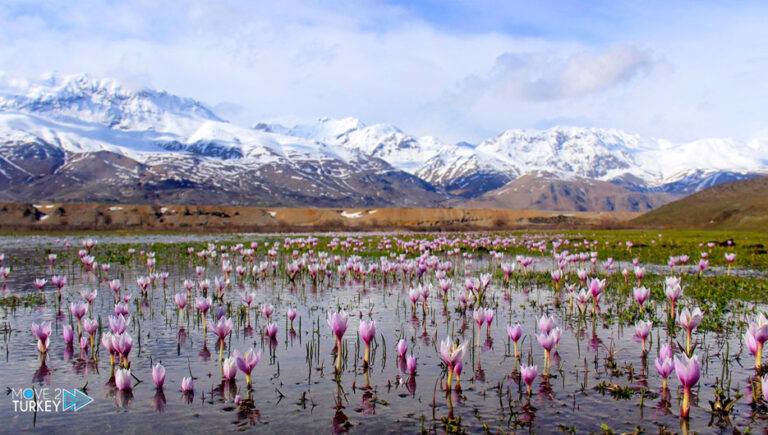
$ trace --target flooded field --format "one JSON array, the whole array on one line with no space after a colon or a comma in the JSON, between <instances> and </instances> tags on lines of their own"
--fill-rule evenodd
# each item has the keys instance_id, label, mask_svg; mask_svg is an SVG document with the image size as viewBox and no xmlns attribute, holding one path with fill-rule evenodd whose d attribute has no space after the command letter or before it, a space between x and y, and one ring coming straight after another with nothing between
<instances>
[{"instance_id":1,"label":"flooded field","mask_svg":"<svg viewBox=\"0 0 768 435\"><path fill-rule=\"evenodd\" d=\"M763 315L766 299L765 256L753 241L686 238L686 243L672 243L673 235L638 233L629 245L602 234L458 234L256 235L5 236L0 238L2 297L0 379L8 394L0 402L0 416L12 430L60 430L95 433L110 431L228 432L252 427L277 433L380 432L665 432L739 432L768 430L768 409L763 394L762 344L768 340L768 322ZM93 400L75 410L67 409L62 390L76 389Z\"/></svg>"}]
</instances>

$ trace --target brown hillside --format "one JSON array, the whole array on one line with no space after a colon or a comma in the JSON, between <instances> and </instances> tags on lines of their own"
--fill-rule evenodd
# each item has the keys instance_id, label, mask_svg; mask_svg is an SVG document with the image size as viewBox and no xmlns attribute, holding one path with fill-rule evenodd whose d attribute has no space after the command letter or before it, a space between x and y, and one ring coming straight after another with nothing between
<instances>
[{"instance_id":1,"label":"brown hillside","mask_svg":"<svg viewBox=\"0 0 768 435\"><path fill-rule=\"evenodd\" d=\"M757 230L761 231L768 230L768 177L761 177L718 185L683 198L646 213L631 221L628 225L635 226L669 228Z\"/></svg>"},{"instance_id":2,"label":"brown hillside","mask_svg":"<svg viewBox=\"0 0 768 435\"><path fill-rule=\"evenodd\" d=\"M70 230L182 231L187 232L271 232L294 231L380 231L388 230L452 231L541 228L598 228L613 227L634 217L637 213L602 213L598 212L568 213L521 210L410 208L331 209L265 208L222 206L166 206L66 203L0 203L0 230L12 231L25 230L39 231Z\"/></svg>"},{"instance_id":3,"label":"brown hillside","mask_svg":"<svg viewBox=\"0 0 768 435\"><path fill-rule=\"evenodd\" d=\"M677 197L667 193L646 193L630 191L620 186L602 181L575 177L564 180L550 174L538 172L522 176L497 189L487 192L480 197L461 203L464 207L527 209L565 211L586 211L590 210L608 212L618 211L631 212L644 212L673 200Z\"/></svg>"}]
</instances>

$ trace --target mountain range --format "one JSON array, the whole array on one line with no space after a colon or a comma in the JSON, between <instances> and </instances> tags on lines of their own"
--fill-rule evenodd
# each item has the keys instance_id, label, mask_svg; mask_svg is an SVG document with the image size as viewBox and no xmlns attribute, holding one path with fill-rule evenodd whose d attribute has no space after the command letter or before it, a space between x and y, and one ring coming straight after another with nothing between
<instances>
[{"instance_id":1,"label":"mountain range","mask_svg":"<svg viewBox=\"0 0 768 435\"><path fill-rule=\"evenodd\" d=\"M479 207L588 211L644 211L715 184L768 174L768 141L741 142L729 139L709 139L685 143L646 138L616 130L559 126L545 130L508 130L477 144L465 143L447 144L434 137L415 137L390 124L366 125L356 118L335 119L321 118L312 122L287 125L263 121L250 126L235 125L217 116L209 107L195 100L152 89L131 89L115 81L87 76L50 74L38 80L14 80L0 77L0 201L46 201L342 207Z\"/></svg>"}]
</instances>

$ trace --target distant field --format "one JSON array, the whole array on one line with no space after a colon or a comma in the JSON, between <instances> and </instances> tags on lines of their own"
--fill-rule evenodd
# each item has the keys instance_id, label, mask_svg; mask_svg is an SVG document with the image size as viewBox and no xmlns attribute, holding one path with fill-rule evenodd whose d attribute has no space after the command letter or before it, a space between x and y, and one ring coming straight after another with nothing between
<instances>
[{"instance_id":1,"label":"distant field","mask_svg":"<svg viewBox=\"0 0 768 435\"><path fill-rule=\"evenodd\" d=\"M0 231L67 231L90 230L133 231L225 232L337 231L413 230L418 231L458 231L481 230L614 228L622 225L639 214L628 212L548 212L525 210L426 208L393 209L386 208L354 209L266 208L214 206L166 206L68 203L0 203Z\"/></svg>"}]
</instances>

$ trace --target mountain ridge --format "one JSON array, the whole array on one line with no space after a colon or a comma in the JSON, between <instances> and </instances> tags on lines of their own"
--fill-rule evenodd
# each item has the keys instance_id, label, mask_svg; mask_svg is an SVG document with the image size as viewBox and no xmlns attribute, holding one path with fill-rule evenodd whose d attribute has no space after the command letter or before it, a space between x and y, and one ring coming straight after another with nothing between
<instances>
[{"instance_id":1,"label":"mountain ridge","mask_svg":"<svg viewBox=\"0 0 768 435\"><path fill-rule=\"evenodd\" d=\"M71 76L49 75L38 81L14 81L0 76L0 197L10 200L23 199L56 201L59 194L73 201L132 201L210 204L214 201L233 201L239 205L392 206L461 206L464 201L499 204L500 190L515 180L561 192L562 203L518 197L500 202L507 208L546 207L557 210L578 206L562 192L594 192L576 195L580 204L615 204L601 209L643 211L683 195L720 182L766 174L768 143L709 140L677 145L611 129L557 126L547 130L510 129L477 144L445 144L433 136L415 137L390 124L366 125L357 118L331 119L322 117L313 122L289 125L261 122L249 127L228 123L200 101L150 89L131 89L116 81L80 74ZM585 180L613 185L585 190ZM696 152L696 143L707 149L708 155L685 157ZM547 174L534 181L530 174ZM732 147L725 154L722 143Z\"/></svg>"}]
</instances>

